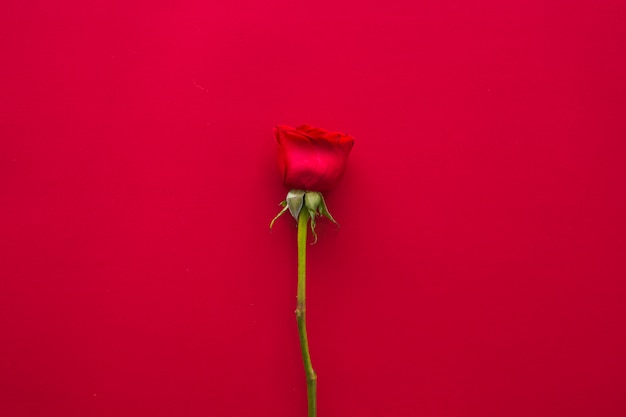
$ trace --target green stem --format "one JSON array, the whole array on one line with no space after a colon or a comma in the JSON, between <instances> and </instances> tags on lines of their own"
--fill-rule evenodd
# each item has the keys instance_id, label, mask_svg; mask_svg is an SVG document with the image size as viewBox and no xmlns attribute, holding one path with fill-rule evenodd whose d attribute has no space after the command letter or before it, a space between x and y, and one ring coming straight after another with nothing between
<instances>
[{"instance_id":1,"label":"green stem","mask_svg":"<svg viewBox=\"0 0 626 417\"><path fill-rule=\"evenodd\" d=\"M297 296L297 303L296 316L301 348L307 384L308 412L308 417L316 417L316 401L317 377L312 365L309 350L306 326L306 257L307 235L308 221L310 217L308 210L304 207L300 212L298 222L297 244L298 248L298 273Z\"/></svg>"}]
</instances>

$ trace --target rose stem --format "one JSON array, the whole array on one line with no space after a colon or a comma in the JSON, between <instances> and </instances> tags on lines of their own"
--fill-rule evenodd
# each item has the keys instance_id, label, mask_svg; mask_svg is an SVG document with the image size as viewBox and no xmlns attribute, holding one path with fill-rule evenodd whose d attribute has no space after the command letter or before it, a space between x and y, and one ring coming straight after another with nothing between
<instances>
[{"instance_id":1,"label":"rose stem","mask_svg":"<svg viewBox=\"0 0 626 417\"><path fill-rule=\"evenodd\" d=\"M317 378L316 374L312 366L309 350L306 326L306 259L307 231L309 216L309 211L304 207L300 212L298 222L297 244L298 248L298 273L296 317L304 366L307 384L308 412L308 417L316 417L316 400Z\"/></svg>"}]
</instances>

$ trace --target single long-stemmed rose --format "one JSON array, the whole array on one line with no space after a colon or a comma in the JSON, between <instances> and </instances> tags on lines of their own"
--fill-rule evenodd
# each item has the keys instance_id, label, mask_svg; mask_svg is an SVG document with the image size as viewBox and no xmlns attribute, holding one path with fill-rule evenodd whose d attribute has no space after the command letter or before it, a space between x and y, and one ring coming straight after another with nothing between
<instances>
[{"instance_id":1,"label":"single long-stemmed rose","mask_svg":"<svg viewBox=\"0 0 626 417\"><path fill-rule=\"evenodd\" d=\"M354 144L354 139L349 135L332 132L305 125L295 128L286 126L277 126L273 131L278 144L279 154L279 164L283 178L284 185L290 189L285 200L281 203L284 208L270 223L270 229L276 220L288 210L298 223L297 241L298 255L298 273L296 317L307 384L308 412L309 417L315 417L317 408L316 398L317 384L317 376L312 366L309 350L306 326L306 248L308 224L310 219L312 232L317 242L317 235L315 231L316 216L323 216L336 223L328 210L321 192L333 189L343 174L348 156Z\"/></svg>"}]
</instances>

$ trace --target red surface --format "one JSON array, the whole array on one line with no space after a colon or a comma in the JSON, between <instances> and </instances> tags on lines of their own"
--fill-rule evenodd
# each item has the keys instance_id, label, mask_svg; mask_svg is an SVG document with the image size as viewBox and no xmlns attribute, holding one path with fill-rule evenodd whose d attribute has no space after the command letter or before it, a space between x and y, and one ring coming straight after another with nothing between
<instances>
[{"instance_id":1,"label":"red surface","mask_svg":"<svg viewBox=\"0 0 626 417\"><path fill-rule=\"evenodd\" d=\"M309 329L313 361L319 375L319 416L626 416L626 6L621 1L427 2L170 2L2 2L0 19L0 416L304 416L306 397L295 322L295 224L283 217L271 234L267 227L284 195L277 169L273 125L306 123L352 134L357 141L341 184L326 199L341 229L319 222L319 243L309 250Z\"/></svg>"}]
</instances>

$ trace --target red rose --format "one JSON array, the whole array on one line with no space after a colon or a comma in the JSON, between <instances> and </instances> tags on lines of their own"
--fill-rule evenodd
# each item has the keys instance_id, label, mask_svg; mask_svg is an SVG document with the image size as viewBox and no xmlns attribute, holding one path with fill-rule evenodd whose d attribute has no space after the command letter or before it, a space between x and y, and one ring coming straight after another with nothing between
<instances>
[{"instance_id":1,"label":"red rose","mask_svg":"<svg viewBox=\"0 0 626 417\"><path fill-rule=\"evenodd\" d=\"M305 125L295 128L287 126L278 126L273 129L279 147L279 164L283 178L284 185L291 189L311 191L325 191L333 188L340 179L344 171L348 156L354 144L354 138L346 134L331 132L309 126Z\"/></svg>"}]
</instances>

